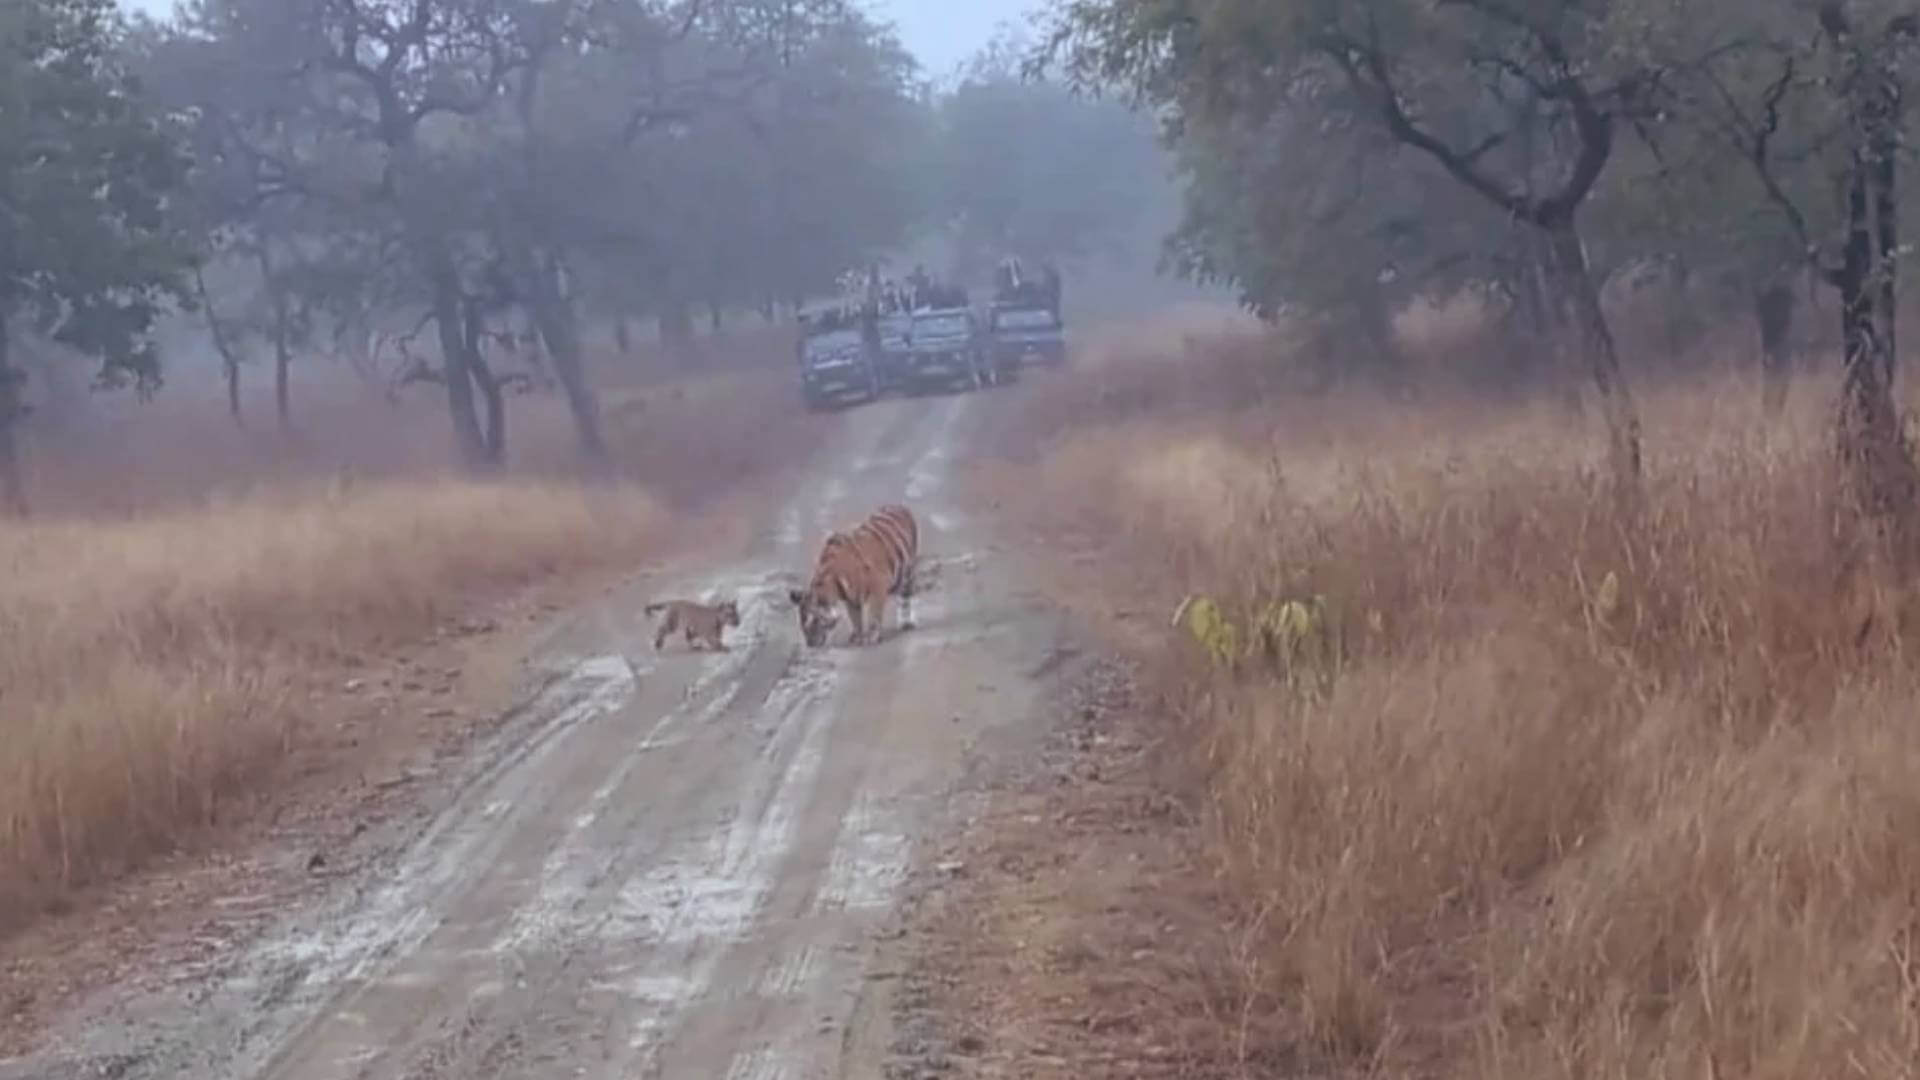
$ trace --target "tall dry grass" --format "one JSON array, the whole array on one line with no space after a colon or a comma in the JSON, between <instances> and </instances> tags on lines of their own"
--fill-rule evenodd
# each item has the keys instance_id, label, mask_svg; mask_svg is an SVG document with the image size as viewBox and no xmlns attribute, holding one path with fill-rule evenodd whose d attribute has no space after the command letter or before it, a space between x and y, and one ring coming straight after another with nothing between
<instances>
[{"instance_id":1,"label":"tall dry grass","mask_svg":"<svg viewBox=\"0 0 1920 1080\"><path fill-rule=\"evenodd\" d=\"M490 483L454 477L443 402L424 390L393 401L374 391L296 367L295 432L279 433L255 400L247 430L228 423L216 385L173 385L151 406L104 396L34 429L29 459L37 518L0 525L0 934L71 890L138 863L214 817L221 804L257 790L315 710L308 693L316 671L418 642L448 618L524 584L628 566L686 533L679 520L728 496L774 489L833 429L802 409L786 358L758 337L737 339L722 370L666 373L642 357L599 356L606 436L620 483L582 487L569 416L557 395L516 396L510 403L510 471Z\"/></svg>"},{"instance_id":2,"label":"tall dry grass","mask_svg":"<svg viewBox=\"0 0 1920 1080\"><path fill-rule=\"evenodd\" d=\"M278 430L269 403L250 399L244 428L228 420L217 384L171 383L149 404L116 394L89 395L71 416L35 416L28 430L27 469L32 502L37 514L105 518L134 516L318 482L343 471L364 478L406 478L441 472L456 459L443 391L427 384L392 397L328 368L296 383L292 432ZM730 364L712 369L662 372L658 359L599 354L591 357L600 398L603 430L616 473L684 509L739 481L792 467L815 446L832 422L804 411L789 358L759 336L731 341ZM582 476L574 428L564 400L556 389L508 398L508 468L514 476L573 482ZM744 350L761 357L757 366L744 363Z\"/></svg>"},{"instance_id":3,"label":"tall dry grass","mask_svg":"<svg viewBox=\"0 0 1920 1080\"><path fill-rule=\"evenodd\" d=\"M1272 600L1323 596L1338 654L1325 681L1290 682L1260 663L1229 673L1169 630L1170 746L1193 747L1182 776L1209 811L1248 966L1230 981L1256 988L1239 1023L1262 1024L1340 1072L1507 1078L1909 1076L1920 1070L1920 686L1912 590L1884 576L1833 494L1826 385L1802 384L1789 417L1763 417L1758 386L1732 375L1647 389L1648 494L1643 518L1623 523L1595 473L1601 440L1558 406L1445 400L1398 406L1358 394L1305 401L1250 391L1250 366L1271 343L1243 340L1221 349L1121 356L1034 391L1033 412L1053 431L1025 504L1037 515L1121 540L1107 578L1168 610L1189 589L1217 596L1241 619Z\"/></svg>"},{"instance_id":4,"label":"tall dry grass","mask_svg":"<svg viewBox=\"0 0 1920 1080\"><path fill-rule=\"evenodd\" d=\"M112 523L0 523L0 731L0 927L25 917L35 904L142 856L213 816L217 802L268 773L299 727L305 702L291 699L303 670L368 656L422 637L481 596L546 576L631 561L653 537L660 516L649 498L634 491L586 491L522 482L449 481L402 481L252 498Z\"/></svg>"}]
</instances>

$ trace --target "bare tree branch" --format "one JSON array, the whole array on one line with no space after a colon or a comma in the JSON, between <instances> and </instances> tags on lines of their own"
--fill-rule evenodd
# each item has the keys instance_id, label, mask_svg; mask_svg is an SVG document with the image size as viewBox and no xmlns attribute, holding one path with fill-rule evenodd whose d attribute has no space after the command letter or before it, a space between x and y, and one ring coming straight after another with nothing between
<instances>
[{"instance_id":1,"label":"bare tree branch","mask_svg":"<svg viewBox=\"0 0 1920 1080\"><path fill-rule=\"evenodd\" d=\"M1796 58L1791 53L1782 56L1780 74L1762 91L1759 117L1749 117L1731 90L1713 69L1707 68L1700 73L1724 110L1719 119L1723 137L1733 144L1751 166L1769 202L1779 211L1795 238L1804 258L1826 282L1834 285L1839 269L1826 261L1814 236L1804 211L1787 192L1773 168L1772 144L1782 125L1781 104L1797 78Z\"/></svg>"}]
</instances>

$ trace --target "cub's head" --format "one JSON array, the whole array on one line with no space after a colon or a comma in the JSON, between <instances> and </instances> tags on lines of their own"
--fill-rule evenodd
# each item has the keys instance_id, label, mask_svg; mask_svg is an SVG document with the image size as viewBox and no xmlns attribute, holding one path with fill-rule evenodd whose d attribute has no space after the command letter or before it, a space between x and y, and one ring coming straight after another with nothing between
<instances>
[{"instance_id":1,"label":"cub's head","mask_svg":"<svg viewBox=\"0 0 1920 1080\"><path fill-rule=\"evenodd\" d=\"M738 627L741 621L736 599L729 599L717 605L717 609L723 626Z\"/></svg>"},{"instance_id":2,"label":"cub's head","mask_svg":"<svg viewBox=\"0 0 1920 1080\"><path fill-rule=\"evenodd\" d=\"M802 634L807 644L813 647L819 647L825 644L828 636L838 622L838 615L834 603L834 597L825 586L815 589L794 589L789 591L789 599L797 610Z\"/></svg>"}]
</instances>

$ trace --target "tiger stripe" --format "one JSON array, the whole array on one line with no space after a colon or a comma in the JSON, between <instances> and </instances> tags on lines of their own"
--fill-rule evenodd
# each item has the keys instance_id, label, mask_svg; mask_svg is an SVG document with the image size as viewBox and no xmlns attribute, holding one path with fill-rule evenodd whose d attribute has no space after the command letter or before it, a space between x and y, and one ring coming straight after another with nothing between
<instances>
[{"instance_id":1,"label":"tiger stripe","mask_svg":"<svg viewBox=\"0 0 1920 1080\"><path fill-rule=\"evenodd\" d=\"M852 644L877 642L889 595L901 597L901 629L910 629L914 566L918 549L918 521L904 505L886 503L851 531L831 533L824 541L810 583L805 590L792 590L789 595L798 612L803 636L810 646L822 646L838 621L835 605L845 606L850 624Z\"/></svg>"}]
</instances>

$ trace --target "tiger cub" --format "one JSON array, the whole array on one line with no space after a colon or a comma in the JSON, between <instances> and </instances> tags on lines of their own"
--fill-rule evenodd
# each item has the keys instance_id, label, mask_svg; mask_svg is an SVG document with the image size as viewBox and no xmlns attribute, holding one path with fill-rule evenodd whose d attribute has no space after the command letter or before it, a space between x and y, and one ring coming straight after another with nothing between
<instances>
[{"instance_id":1,"label":"tiger cub","mask_svg":"<svg viewBox=\"0 0 1920 1080\"><path fill-rule=\"evenodd\" d=\"M687 644L691 649L699 640L716 651L727 651L721 637L725 627L738 627L741 621L735 600L730 599L716 604L705 604L684 600L662 601L646 605L644 611L649 616L665 611L666 615L659 624L655 639L656 652L662 648L666 639L677 630L681 631Z\"/></svg>"},{"instance_id":2,"label":"tiger cub","mask_svg":"<svg viewBox=\"0 0 1920 1080\"><path fill-rule=\"evenodd\" d=\"M835 603L845 606L851 625L851 644L877 642L889 595L899 595L902 605L901 630L912 627L911 606L918 535L917 522L905 506L890 504L881 507L852 531L831 533L824 542L809 587L789 592L789 598L798 611L802 635L810 647L822 646L838 621Z\"/></svg>"}]
</instances>

